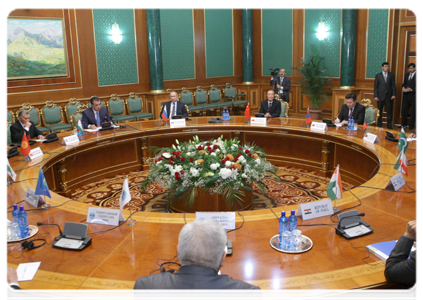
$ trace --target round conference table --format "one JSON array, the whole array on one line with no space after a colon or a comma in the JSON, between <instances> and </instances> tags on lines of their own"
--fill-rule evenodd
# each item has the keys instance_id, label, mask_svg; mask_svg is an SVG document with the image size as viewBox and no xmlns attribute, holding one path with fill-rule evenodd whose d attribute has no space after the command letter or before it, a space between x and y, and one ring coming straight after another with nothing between
<instances>
[{"instance_id":1,"label":"round conference table","mask_svg":"<svg viewBox=\"0 0 423 300\"><path fill-rule=\"evenodd\" d=\"M222 123L208 123L213 117L191 118L185 127L171 128L160 120L126 123L126 128L87 133L76 147L59 144L70 132L58 134L60 141L46 144L37 143L30 148L40 147L44 154L42 161L26 162L22 154L9 160L17 175L16 182L7 187L8 219L12 219L10 206L23 200L28 188L35 189L41 165L51 192L50 209L35 209L25 202L21 202L28 211L29 224L34 225L38 222L58 224L62 229L66 222L85 222L89 205L69 199L70 191L91 182L133 170L147 170L151 146L169 146L177 139L182 142L197 134L201 139L238 137L242 143L254 142L268 153L268 159L275 165L298 167L330 177L339 163L343 180L357 186L351 192L345 191L342 199L337 199L337 206L341 209L353 207L366 215L361 218L374 229L373 233L349 241L335 233L336 224L327 216L304 221L298 217L299 229L314 242L312 250L301 254L286 254L273 249L268 241L278 232L278 220L270 209L236 212L236 226L241 228L227 234L233 245L233 254L227 257L220 272L269 290L290 289L336 289L385 288L393 286L384 277L384 263L375 256L369 255L365 247L370 244L397 239L404 233L408 221L416 219L416 194L408 187L416 188L416 166L408 166L409 176L405 178L409 187L404 186L397 192L384 190L391 177L398 173L393 167L399 152L396 143L386 140L384 129L369 126L367 132L376 134L381 142L372 144L363 142L363 132L331 127L326 131L315 131L306 127L304 119L282 118L269 119L266 126L246 123L244 117L238 116ZM19 243L8 243L7 264L15 268L21 263L42 261L40 267L33 280L19 283L23 289L132 289L136 279L158 269L158 263L175 258L178 235L184 223L195 221L195 214L140 212L131 215L138 223L134 226L122 225L111 230L112 226L88 223L88 234L103 231L92 235L92 244L82 251L73 251L54 248L50 245L59 234L57 226L39 226L39 232L32 238L44 238L48 244L36 249L21 251ZM416 158L415 142L411 142L407 151L408 161ZM272 209L279 216L282 210L299 209L299 204ZM131 212L124 210L123 214L126 219Z\"/></svg>"}]
</instances>

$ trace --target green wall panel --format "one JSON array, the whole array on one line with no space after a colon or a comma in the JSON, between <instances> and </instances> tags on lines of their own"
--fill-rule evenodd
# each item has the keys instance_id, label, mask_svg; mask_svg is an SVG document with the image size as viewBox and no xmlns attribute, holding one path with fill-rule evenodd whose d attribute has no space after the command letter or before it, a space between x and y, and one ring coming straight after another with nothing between
<instances>
[{"instance_id":1,"label":"green wall panel","mask_svg":"<svg viewBox=\"0 0 423 300\"><path fill-rule=\"evenodd\" d=\"M192 9L160 9L160 16L161 37L162 45L163 77L163 80L167 80L188 79L195 78L194 55L193 24L193 14Z\"/></svg>"},{"instance_id":2,"label":"green wall panel","mask_svg":"<svg viewBox=\"0 0 423 300\"><path fill-rule=\"evenodd\" d=\"M205 9L205 24L206 46L206 77L233 76L233 30L232 23L233 21L231 9Z\"/></svg>"},{"instance_id":3,"label":"green wall panel","mask_svg":"<svg viewBox=\"0 0 423 300\"><path fill-rule=\"evenodd\" d=\"M329 77L340 77L341 44L341 37L342 11L339 9L307 9L305 12L305 55L306 57L311 54L310 44L314 44L318 46L320 50L320 54L325 57L325 63ZM325 25L328 30L328 36L322 41L318 40L316 36L317 29L320 21L325 21Z\"/></svg>"},{"instance_id":4,"label":"green wall panel","mask_svg":"<svg viewBox=\"0 0 423 300\"><path fill-rule=\"evenodd\" d=\"M292 27L293 29L292 20L292 9L262 9L262 64L263 62L262 76L270 75L270 69L281 68L279 69L285 68L288 77L293 75L293 42Z\"/></svg>"},{"instance_id":5,"label":"green wall panel","mask_svg":"<svg viewBox=\"0 0 423 300\"><path fill-rule=\"evenodd\" d=\"M93 9L93 16L95 40L97 67L99 86L138 83L137 58L134 25L134 14L132 9ZM122 42L117 45L110 39L110 31L114 22L118 23L121 32L123 36Z\"/></svg>"},{"instance_id":6,"label":"green wall panel","mask_svg":"<svg viewBox=\"0 0 423 300\"><path fill-rule=\"evenodd\" d=\"M387 47L389 16L389 9L369 9L368 37L367 49L366 72L366 78L374 78L377 73L381 72L381 64L387 60Z\"/></svg>"}]
</instances>

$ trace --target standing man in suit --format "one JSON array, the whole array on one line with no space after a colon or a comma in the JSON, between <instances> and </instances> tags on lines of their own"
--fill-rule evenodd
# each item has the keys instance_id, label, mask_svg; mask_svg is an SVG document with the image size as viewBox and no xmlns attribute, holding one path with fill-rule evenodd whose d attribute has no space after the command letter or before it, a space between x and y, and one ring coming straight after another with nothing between
<instances>
[{"instance_id":1,"label":"standing man in suit","mask_svg":"<svg viewBox=\"0 0 423 300\"><path fill-rule=\"evenodd\" d=\"M265 117L268 118L280 117L281 111L281 102L278 100L274 100L275 96L275 92L271 89L267 90L267 99L262 101L261 104L259 113L261 113L265 114Z\"/></svg>"},{"instance_id":2,"label":"standing man in suit","mask_svg":"<svg viewBox=\"0 0 423 300\"><path fill-rule=\"evenodd\" d=\"M25 110L21 110L18 115L18 119L15 123L10 126L11 139L13 143L21 143L24 133L28 138L28 140L32 138L43 139L45 138L42 132L36 128L35 124L30 120L30 116L29 111Z\"/></svg>"},{"instance_id":3,"label":"standing man in suit","mask_svg":"<svg viewBox=\"0 0 423 300\"><path fill-rule=\"evenodd\" d=\"M378 108L380 112L380 117L378 118L377 125L378 127L382 127L382 119L383 109L386 105L387 119L388 123L387 126L389 129L393 129L393 101L396 97L395 75L389 71L389 63L385 61L382 65L382 72L375 75L375 79L374 86L374 100L378 102Z\"/></svg>"},{"instance_id":4,"label":"standing man in suit","mask_svg":"<svg viewBox=\"0 0 423 300\"><path fill-rule=\"evenodd\" d=\"M365 115L365 108L361 104L356 101L357 100L356 95L355 93L350 93L346 95L345 100L346 103L342 106L341 110L338 117L335 119L335 123L337 124L341 123L343 125L347 125L350 116L354 117L354 122L358 124L362 124L364 123Z\"/></svg>"},{"instance_id":5,"label":"standing man in suit","mask_svg":"<svg viewBox=\"0 0 423 300\"><path fill-rule=\"evenodd\" d=\"M112 121L107 109L106 108L101 106L101 99L95 96L94 96L90 98L91 108L89 108L83 111L82 116L82 124L85 129L96 129L96 128L101 126L101 122L102 123L106 121L108 122Z\"/></svg>"},{"instance_id":6,"label":"standing man in suit","mask_svg":"<svg viewBox=\"0 0 423 300\"><path fill-rule=\"evenodd\" d=\"M226 254L226 249L227 234L225 229L218 223L212 220L197 220L193 222L185 224L179 235L177 250L177 256L180 262L181 266L176 273L164 272L143 277L138 278L133 289L258 289L260 288L239 280L235 280L226 275L219 275L219 271L223 264Z\"/></svg>"},{"instance_id":7,"label":"standing man in suit","mask_svg":"<svg viewBox=\"0 0 423 300\"><path fill-rule=\"evenodd\" d=\"M416 67L414 63L410 63L408 66L409 72L405 76L402 87L403 96L402 105L402 125L403 127L407 126L407 118L410 107L411 107L410 124L408 129L413 130L415 126L416 116Z\"/></svg>"},{"instance_id":8,"label":"standing man in suit","mask_svg":"<svg viewBox=\"0 0 423 300\"><path fill-rule=\"evenodd\" d=\"M162 118L162 113L165 108L167 113L169 119L176 115L180 115L184 118L188 118L188 113L185 107L184 103L178 101L178 93L174 91L173 90L170 94L170 101L164 103L164 104L160 113L160 118Z\"/></svg>"},{"instance_id":9,"label":"standing man in suit","mask_svg":"<svg viewBox=\"0 0 423 300\"><path fill-rule=\"evenodd\" d=\"M270 84L274 89L275 94L279 94L280 98L279 99L289 102L289 91L291 87L291 82L289 78L285 77L286 73L286 69L281 69L279 73L280 76L276 78L276 81L272 75L272 77L270 83Z\"/></svg>"}]
</instances>

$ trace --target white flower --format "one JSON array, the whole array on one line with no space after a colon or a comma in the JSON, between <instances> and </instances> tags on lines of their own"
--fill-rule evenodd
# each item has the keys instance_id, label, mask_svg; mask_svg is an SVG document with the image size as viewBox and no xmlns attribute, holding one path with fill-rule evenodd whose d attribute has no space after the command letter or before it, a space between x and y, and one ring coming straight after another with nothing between
<instances>
[{"instance_id":1,"label":"white flower","mask_svg":"<svg viewBox=\"0 0 423 300\"><path fill-rule=\"evenodd\" d=\"M246 161L245 157L241 155L241 156L238 157L238 162L241 163L245 163Z\"/></svg>"},{"instance_id":2,"label":"white flower","mask_svg":"<svg viewBox=\"0 0 423 300\"><path fill-rule=\"evenodd\" d=\"M225 164L225 166L230 167L232 164L232 162L230 161L226 161Z\"/></svg>"},{"instance_id":3,"label":"white flower","mask_svg":"<svg viewBox=\"0 0 423 300\"><path fill-rule=\"evenodd\" d=\"M216 154L217 153L213 152L209 154L212 156L216 156Z\"/></svg>"},{"instance_id":4,"label":"white flower","mask_svg":"<svg viewBox=\"0 0 423 300\"><path fill-rule=\"evenodd\" d=\"M183 168L181 165L177 165L173 167L171 171L170 169L170 171L173 177L174 176L175 176L176 171L177 172L179 172L184 169Z\"/></svg>"},{"instance_id":5,"label":"white flower","mask_svg":"<svg viewBox=\"0 0 423 300\"><path fill-rule=\"evenodd\" d=\"M258 157L255 161L257 165L261 163L260 157L259 159Z\"/></svg>"},{"instance_id":6,"label":"white flower","mask_svg":"<svg viewBox=\"0 0 423 300\"><path fill-rule=\"evenodd\" d=\"M213 170L217 170L217 168L221 165L218 163L214 163L210 165L210 168Z\"/></svg>"},{"instance_id":7,"label":"white flower","mask_svg":"<svg viewBox=\"0 0 423 300\"><path fill-rule=\"evenodd\" d=\"M191 167L190 169L190 173L191 173L193 177L198 177L199 175L199 171L195 168Z\"/></svg>"},{"instance_id":8,"label":"white flower","mask_svg":"<svg viewBox=\"0 0 423 300\"><path fill-rule=\"evenodd\" d=\"M231 177L232 173L230 169L225 168L221 168L219 174L221 178L222 176L222 179L226 179L230 177Z\"/></svg>"},{"instance_id":9,"label":"white flower","mask_svg":"<svg viewBox=\"0 0 423 300\"><path fill-rule=\"evenodd\" d=\"M171 154L170 154L166 152L163 153L163 157L164 157L168 159L171 157Z\"/></svg>"},{"instance_id":10,"label":"white flower","mask_svg":"<svg viewBox=\"0 0 423 300\"><path fill-rule=\"evenodd\" d=\"M156 166L160 164L161 163L163 162L161 160L157 162L156 165Z\"/></svg>"},{"instance_id":11,"label":"white flower","mask_svg":"<svg viewBox=\"0 0 423 300\"><path fill-rule=\"evenodd\" d=\"M247 178L248 176L244 173L240 176L243 178Z\"/></svg>"}]
</instances>

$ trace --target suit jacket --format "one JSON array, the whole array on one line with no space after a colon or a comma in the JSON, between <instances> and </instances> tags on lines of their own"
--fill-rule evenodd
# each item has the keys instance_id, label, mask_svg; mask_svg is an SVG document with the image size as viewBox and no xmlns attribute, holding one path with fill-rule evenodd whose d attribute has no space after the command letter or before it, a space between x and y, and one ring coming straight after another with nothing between
<instances>
[{"instance_id":1,"label":"suit jacket","mask_svg":"<svg viewBox=\"0 0 423 300\"><path fill-rule=\"evenodd\" d=\"M276 82L275 86L274 83L273 76L270 82L270 84L273 88L273 84L274 86L275 95L279 93L279 89L278 89L276 84L278 84L282 86L283 88L283 94L285 97L285 101L288 102L289 102L289 91L291 87L291 83L290 78L284 77L283 82L282 80L282 85L280 84L281 78L279 77L276 78Z\"/></svg>"},{"instance_id":2,"label":"suit jacket","mask_svg":"<svg viewBox=\"0 0 423 300\"><path fill-rule=\"evenodd\" d=\"M388 71L387 82L385 82L383 74L383 72L380 73L376 74L375 78L374 87L374 97L378 97L380 101L388 100L392 100L391 99L392 96L396 96L395 77L396 76L392 73Z\"/></svg>"},{"instance_id":3,"label":"suit jacket","mask_svg":"<svg viewBox=\"0 0 423 300\"><path fill-rule=\"evenodd\" d=\"M188 113L183 102L177 101L176 100L177 105L176 110L176 115L181 115L185 118L188 117ZM165 102L161 110L160 114L160 118L162 118L162 113L164 109L165 106L167 114L169 120L170 119L171 109L171 101L167 101L169 102Z\"/></svg>"},{"instance_id":4,"label":"suit jacket","mask_svg":"<svg viewBox=\"0 0 423 300\"><path fill-rule=\"evenodd\" d=\"M235 280L225 275L218 275L218 272L214 269L205 267L189 265L183 265L176 273L164 272L160 273L138 278L134 286L134 289L261 289L258 287L239 280Z\"/></svg>"},{"instance_id":5,"label":"suit jacket","mask_svg":"<svg viewBox=\"0 0 423 300\"><path fill-rule=\"evenodd\" d=\"M280 117L281 111L281 103L279 100L275 99L274 99L272 103L272 106L270 112L272 118L275 117ZM264 113L265 115L268 111L268 100L266 99L261 102L260 110L259 113Z\"/></svg>"},{"instance_id":6,"label":"suit jacket","mask_svg":"<svg viewBox=\"0 0 423 300\"><path fill-rule=\"evenodd\" d=\"M28 133L27 132L22 126L19 120L18 119L15 123L10 126L11 139L13 143L21 143L23 135ZM36 128L35 124L31 121L30 120L31 125L29 129L30 136L32 139L44 134L41 131Z\"/></svg>"},{"instance_id":7,"label":"suit jacket","mask_svg":"<svg viewBox=\"0 0 423 300\"><path fill-rule=\"evenodd\" d=\"M92 108L87 108L89 109L84 110L82 114L82 118L81 122L84 128L88 128L89 125L96 125L96 118ZM99 110L100 122L101 123L105 122L107 116L107 121L112 121L111 117L108 112L108 111L105 107L101 107L100 112Z\"/></svg>"},{"instance_id":8,"label":"suit jacket","mask_svg":"<svg viewBox=\"0 0 423 300\"><path fill-rule=\"evenodd\" d=\"M358 124L362 124L364 123L365 113L365 108L359 103L357 101L352 114L352 115L354 118L354 122ZM341 123L344 120L348 120L349 116L349 109L347 105L345 103L342 107L338 117Z\"/></svg>"},{"instance_id":9,"label":"suit jacket","mask_svg":"<svg viewBox=\"0 0 423 300\"><path fill-rule=\"evenodd\" d=\"M413 245L414 241L413 239L403 236L401 236L397 242L389 257L386 262L385 271L385 275L386 279L392 281L403 284L408 285L414 285L416 281L416 250L410 254L410 251ZM407 258L410 256L409 260Z\"/></svg>"},{"instance_id":10,"label":"suit jacket","mask_svg":"<svg viewBox=\"0 0 423 300\"><path fill-rule=\"evenodd\" d=\"M413 89L412 90L411 92L404 92L404 98L411 99L415 98L416 90L416 71L412 79L410 81L409 78L410 73L407 73L405 76L402 87L409 88Z\"/></svg>"}]
</instances>

